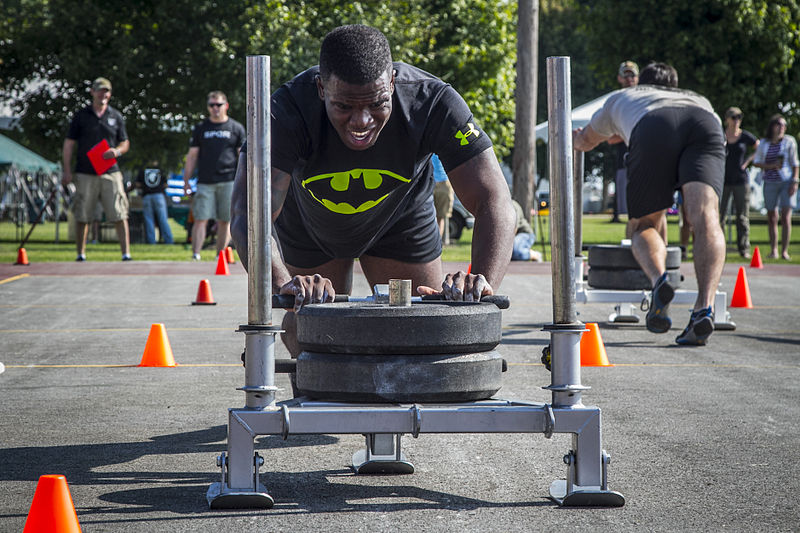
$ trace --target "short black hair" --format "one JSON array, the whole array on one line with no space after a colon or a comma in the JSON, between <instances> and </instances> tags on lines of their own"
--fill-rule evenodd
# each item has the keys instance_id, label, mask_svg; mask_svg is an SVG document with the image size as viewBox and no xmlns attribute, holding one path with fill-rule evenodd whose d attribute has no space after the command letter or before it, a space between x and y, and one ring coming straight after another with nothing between
<instances>
[{"instance_id":1,"label":"short black hair","mask_svg":"<svg viewBox=\"0 0 800 533\"><path fill-rule=\"evenodd\" d=\"M678 74L675 68L665 63L653 62L645 67L641 72L639 78L639 84L646 85L657 85L676 88L678 87Z\"/></svg>"},{"instance_id":2,"label":"short black hair","mask_svg":"<svg viewBox=\"0 0 800 533\"><path fill-rule=\"evenodd\" d=\"M383 33L376 29L365 25L348 25L338 27L327 34L321 45L319 65L321 79L328 80L333 73L344 82L355 84L366 84L376 80L392 67L392 59L390 47L387 39Z\"/></svg>"}]
</instances>

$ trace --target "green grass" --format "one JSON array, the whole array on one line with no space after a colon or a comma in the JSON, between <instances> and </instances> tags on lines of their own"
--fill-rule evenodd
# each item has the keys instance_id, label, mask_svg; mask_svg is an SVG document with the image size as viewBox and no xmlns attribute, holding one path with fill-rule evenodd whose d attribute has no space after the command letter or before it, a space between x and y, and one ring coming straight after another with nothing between
<instances>
[{"instance_id":1,"label":"green grass","mask_svg":"<svg viewBox=\"0 0 800 533\"><path fill-rule=\"evenodd\" d=\"M619 244L625 235L625 223L610 223L611 214L601 214L597 215L584 215L582 227L584 246L595 244ZM766 259L769 252L769 241L766 217L755 215L751 219L750 238L752 247L758 246L764 263L787 264L783 259ZM444 248L443 261L470 262L472 230L465 230L458 241ZM537 242L533 249L544 252L547 261L551 259L549 238L550 232L549 217L541 217L541 229L537 220L534 228L537 234ZM791 259L790 263L800 264L800 220L794 219L793 224L793 231L789 249ZM726 262L734 264L749 264L749 260L740 257L735 245L736 231L734 226L731 237L733 241L728 240ZM678 245L679 241L678 216L669 216L668 221L668 240L671 245ZM540 233L545 236L544 250L541 243ZM689 244L689 259L692 258L692 245ZM728 231L727 225L724 229L727 241Z\"/></svg>"},{"instance_id":2,"label":"green grass","mask_svg":"<svg viewBox=\"0 0 800 533\"><path fill-rule=\"evenodd\" d=\"M59 230L60 242L55 244L55 223L49 222L37 226L25 247L30 261L39 263L48 262L73 261L75 257L75 244L67 239L67 223L61 223ZM168 245L132 244L131 251L134 259L158 261L190 261L191 253L189 245L185 244L186 230L170 218L174 238L180 244ZM583 221L583 244L618 244L624 236L625 223L610 223L610 214L585 215ZM31 229L29 224L18 232L12 222L0 222L0 263L12 263L16 261L19 241ZM755 215L751 220L751 245L759 247L763 262L768 263L786 263L786 261L766 258L769 249L766 219ZM442 260L469 263L470 257L472 230L465 230L459 241L444 247ZM87 244L87 255L91 261L120 261L119 245L115 242ZM800 264L800 225L796 219L789 252L792 257L791 263ZM547 217L541 217L541 230L537 221L534 229L545 236L544 252L549 261L551 257L549 242L549 221ZM669 217L668 241L674 245L679 242L677 217ZM727 263L748 264L738 254L733 243L728 241ZM214 260L215 249L203 250L203 260ZM540 236L534 249L542 251ZM105 230L104 235L113 234L113 228ZM735 227L732 234L735 239Z\"/></svg>"}]
</instances>

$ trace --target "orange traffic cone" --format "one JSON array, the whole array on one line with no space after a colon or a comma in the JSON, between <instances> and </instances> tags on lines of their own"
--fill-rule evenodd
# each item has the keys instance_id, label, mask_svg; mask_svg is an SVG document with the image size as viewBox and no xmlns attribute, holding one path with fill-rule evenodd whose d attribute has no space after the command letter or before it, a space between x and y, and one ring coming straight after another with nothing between
<instances>
[{"instance_id":1,"label":"orange traffic cone","mask_svg":"<svg viewBox=\"0 0 800 533\"><path fill-rule=\"evenodd\" d=\"M228 246L225 250L227 263L231 264L235 264L236 263L233 250L232 247Z\"/></svg>"},{"instance_id":2,"label":"orange traffic cone","mask_svg":"<svg viewBox=\"0 0 800 533\"><path fill-rule=\"evenodd\" d=\"M143 367L173 367L177 365L174 359L172 350L169 342L164 324L152 324L141 362L138 366Z\"/></svg>"},{"instance_id":3,"label":"orange traffic cone","mask_svg":"<svg viewBox=\"0 0 800 533\"><path fill-rule=\"evenodd\" d=\"M81 531L77 516L65 476L61 475L42 475L39 479L25 524L23 533L51 532L56 533L80 533Z\"/></svg>"},{"instance_id":4,"label":"orange traffic cone","mask_svg":"<svg viewBox=\"0 0 800 533\"><path fill-rule=\"evenodd\" d=\"M607 355L599 330L597 323L587 323L586 326L588 330L583 333L580 343L580 352L581 366L614 366L609 361Z\"/></svg>"},{"instance_id":5,"label":"orange traffic cone","mask_svg":"<svg viewBox=\"0 0 800 533\"><path fill-rule=\"evenodd\" d=\"M200 281L196 298L196 301L192 302L192 305L216 305L216 303L213 299L209 280L205 279Z\"/></svg>"},{"instance_id":6,"label":"orange traffic cone","mask_svg":"<svg viewBox=\"0 0 800 533\"><path fill-rule=\"evenodd\" d=\"M26 251L25 248L19 248L18 252L18 256L15 264L18 265L27 265L29 264Z\"/></svg>"},{"instance_id":7,"label":"orange traffic cone","mask_svg":"<svg viewBox=\"0 0 800 533\"><path fill-rule=\"evenodd\" d=\"M744 267L740 267L739 270L731 302L730 307L745 308L753 308L750 292Z\"/></svg>"},{"instance_id":8,"label":"orange traffic cone","mask_svg":"<svg viewBox=\"0 0 800 533\"><path fill-rule=\"evenodd\" d=\"M758 247L756 246L753 253L751 262L750 267L755 268L763 268L763 265L760 253Z\"/></svg>"},{"instance_id":9,"label":"orange traffic cone","mask_svg":"<svg viewBox=\"0 0 800 533\"><path fill-rule=\"evenodd\" d=\"M216 275L229 275L230 273L225 255L224 250L220 250L218 257L218 261L216 271Z\"/></svg>"}]
</instances>

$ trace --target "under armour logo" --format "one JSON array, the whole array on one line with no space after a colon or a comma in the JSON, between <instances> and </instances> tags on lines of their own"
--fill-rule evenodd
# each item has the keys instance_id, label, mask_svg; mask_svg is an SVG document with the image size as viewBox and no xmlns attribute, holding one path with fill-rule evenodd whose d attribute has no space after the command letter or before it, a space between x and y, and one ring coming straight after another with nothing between
<instances>
[{"instance_id":1,"label":"under armour logo","mask_svg":"<svg viewBox=\"0 0 800 533\"><path fill-rule=\"evenodd\" d=\"M476 130L472 123L467 123L468 129L466 133L459 131L456 132L455 137L460 140L460 146L468 145L469 141L468 137L473 134L476 138L480 135L480 131Z\"/></svg>"}]
</instances>

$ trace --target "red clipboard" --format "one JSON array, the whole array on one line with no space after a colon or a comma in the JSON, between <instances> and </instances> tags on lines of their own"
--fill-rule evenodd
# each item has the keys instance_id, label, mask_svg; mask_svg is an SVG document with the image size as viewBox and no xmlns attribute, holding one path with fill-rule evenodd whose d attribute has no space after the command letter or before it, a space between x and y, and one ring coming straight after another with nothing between
<instances>
[{"instance_id":1,"label":"red clipboard","mask_svg":"<svg viewBox=\"0 0 800 533\"><path fill-rule=\"evenodd\" d=\"M104 139L93 147L86 153L95 171L99 175L104 174L107 170L116 164L116 158L108 159L103 159L102 155L111 148L106 140Z\"/></svg>"}]
</instances>

